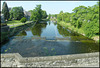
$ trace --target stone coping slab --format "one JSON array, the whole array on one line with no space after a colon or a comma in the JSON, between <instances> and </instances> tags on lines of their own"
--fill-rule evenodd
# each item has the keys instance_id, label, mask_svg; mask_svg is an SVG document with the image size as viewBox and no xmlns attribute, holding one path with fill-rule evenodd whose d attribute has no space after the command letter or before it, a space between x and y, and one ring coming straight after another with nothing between
<instances>
[{"instance_id":1,"label":"stone coping slab","mask_svg":"<svg viewBox=\"0 0 100 68\"><path fill-rule=\"evenodd\" d=\"M1 54L1 58L5 58L12 57L16 58L20 63L25 63L36 62L45 61L49 61L53 60L51 61L60 60L65 60L63 59L70 60L77 59L86 58L95 57L99 57L99 52L96 52L92 53L88 53L78 54L66 55L52 56L36 57L23 57L18 53L9 53Z\"/></svg>"}]
</instances>

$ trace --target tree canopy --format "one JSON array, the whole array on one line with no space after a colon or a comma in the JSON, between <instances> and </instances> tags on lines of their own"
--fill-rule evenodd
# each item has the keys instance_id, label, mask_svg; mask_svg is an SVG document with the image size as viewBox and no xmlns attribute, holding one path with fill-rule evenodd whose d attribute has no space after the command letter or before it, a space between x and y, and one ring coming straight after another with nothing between
<instances>
[{"instance_id":1,"label":"tree canopy","mask_svg":"<svg viewBox=\"0 0 100 68\"><path fill-rule=\"evenodd\" d=\"M9 10L6 2L3 2L2 12L4 15L4 19L7 20L9 19L10 13L9 15Z\"/></svg>"},{"instance_id":2,"label":"tree canopy","mask_svg":"<svg viewBox=\"0 0 100 68\"><path fill-rule=\"evenodd\" d=\"M10 12L10 16L11 20L13 18L16 20L20 20L23 16L24 18L24 14L23 10L24 12L23 7L13 7Z\"/></svg>"},{"instance_id":3,"label":"tree canopy","mask_svg":"<svg viewBox=\"0 0 100 68\"><path fill-rule=\"evenodd\" d=\"M100 34L99 31L99 3L95 4L96 5L86 7L81 5L82 6L76 7L72 10L74 12L70 13L67 12L65 13L64 14L62 10L57 16L57 20L58 22L63 21L67 23L71 23L71 25L72 25L76 28L80 29L80 28L84 30L84 32L87 37L91 37L95 35L99 35Z\"/></svg>"},{"instance_id":4,"label":"tree canopy","mask_svg":"<svg viewBox=\"0 0 100 68\"><path fill-rule=\"evenodd\" d=\"M32 21L37 22L39 23L41 20L46 18L47 16L47 15L46 11L41 9L41 5L37 5L35 8L35 10L34 8L31 12L30 10L31 14L30 20L34 20Z\"/></svg>"}]
</instances>

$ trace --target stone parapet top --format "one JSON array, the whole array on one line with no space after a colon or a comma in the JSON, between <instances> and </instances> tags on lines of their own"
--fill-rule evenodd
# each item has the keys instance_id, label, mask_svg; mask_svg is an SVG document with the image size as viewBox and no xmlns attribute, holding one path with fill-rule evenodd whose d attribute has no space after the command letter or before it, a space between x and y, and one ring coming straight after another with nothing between
<instances>
[{"instance_id":1,"label":"stone parapet top","mask_svg":"<svg viewBox=\"0 0 100 68\"><path fill-rule=\"evenodd\" d=\"M18 53L9 53L1 54L1 58L6 58L13 57L17 59L20 63L34 62L36 62L40 61L38 62L43 61L49 61L62 60L66 59L67 60L79 59L86 58L95 57L99 57L99 52L95 52L93 53L86 53L78 54L66 55L52 56L36 57L23 57Z\"/></svg>"}]
</instances>

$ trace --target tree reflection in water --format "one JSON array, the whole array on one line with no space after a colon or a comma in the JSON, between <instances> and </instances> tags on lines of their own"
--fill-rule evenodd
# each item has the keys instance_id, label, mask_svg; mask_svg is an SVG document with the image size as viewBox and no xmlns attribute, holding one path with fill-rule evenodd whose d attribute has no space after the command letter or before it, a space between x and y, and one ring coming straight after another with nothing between
<instances>
[{"instance_id":1,"label":"tree reflection in water","mask_svg":"<svg viewBox=\"0 0 100 68\"><path fill-rule=\"evenodd\" d=\"M17 35L18 36L26 36L28 34L24 31L26 30L24 30Z\"/></svg>"},{"instance_id":2,"label":"tree reflection in water","mask_svg":"<svg viewBox=\"0 0 100 68\"><path fill-rule=\"evenodd\" d=\"M46 28L47 23L40 23L38 24L37 24L31 28L31 31L34 36L39 36L40 38L42 31L42 29Z\"/></svg>"}]
</instances>

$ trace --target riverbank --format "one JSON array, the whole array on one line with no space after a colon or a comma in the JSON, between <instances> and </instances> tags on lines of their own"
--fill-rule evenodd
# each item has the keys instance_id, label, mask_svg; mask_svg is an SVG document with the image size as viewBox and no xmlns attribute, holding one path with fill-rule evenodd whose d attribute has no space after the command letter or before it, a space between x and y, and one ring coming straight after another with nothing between
<instances>
[{"instance_id":1,"label":"riverbank","mask_svg":"<svg viewBox=\"0 0 100 68\"><path fill-rule=\"evenodd\" d=\"M6 43L4 42L8 41L9 37L11 37L17 34L21 31L24 30L30 26L34 25L35 23L34 24L31 20L30 22L21 24L13 27L10 27L7 32L1 32L1 38L0 36L1 40L0 43Z\"/></svg>"},{"instance_id":2,"label":"riverbank","mask_svg":"<svg viewBox=\"0 0 100 68\"><path fill-rule=\"evenodd\" d=\"M9 27L12 28L20 26L31 22L33 21L27 21L24 23L20 22L20 20L11 20L13 21L8 21L6 22Z\"/></svg>"},{"instance_id":3,"label":"riverbank","mask_svg":"<svg viewBox=\"0 0 100 68\"><path fill-rule=\"evenodd\" d=\"M76 28L69 23L66 23L62 21L57 24L59 24L64 27L69 29L82 35L85 36L85 35L84 31L80 28L81 29ZM94 40L97 42L99 42L99 36L94 36L90 38Z\"/></svg>"}]
</instances>

